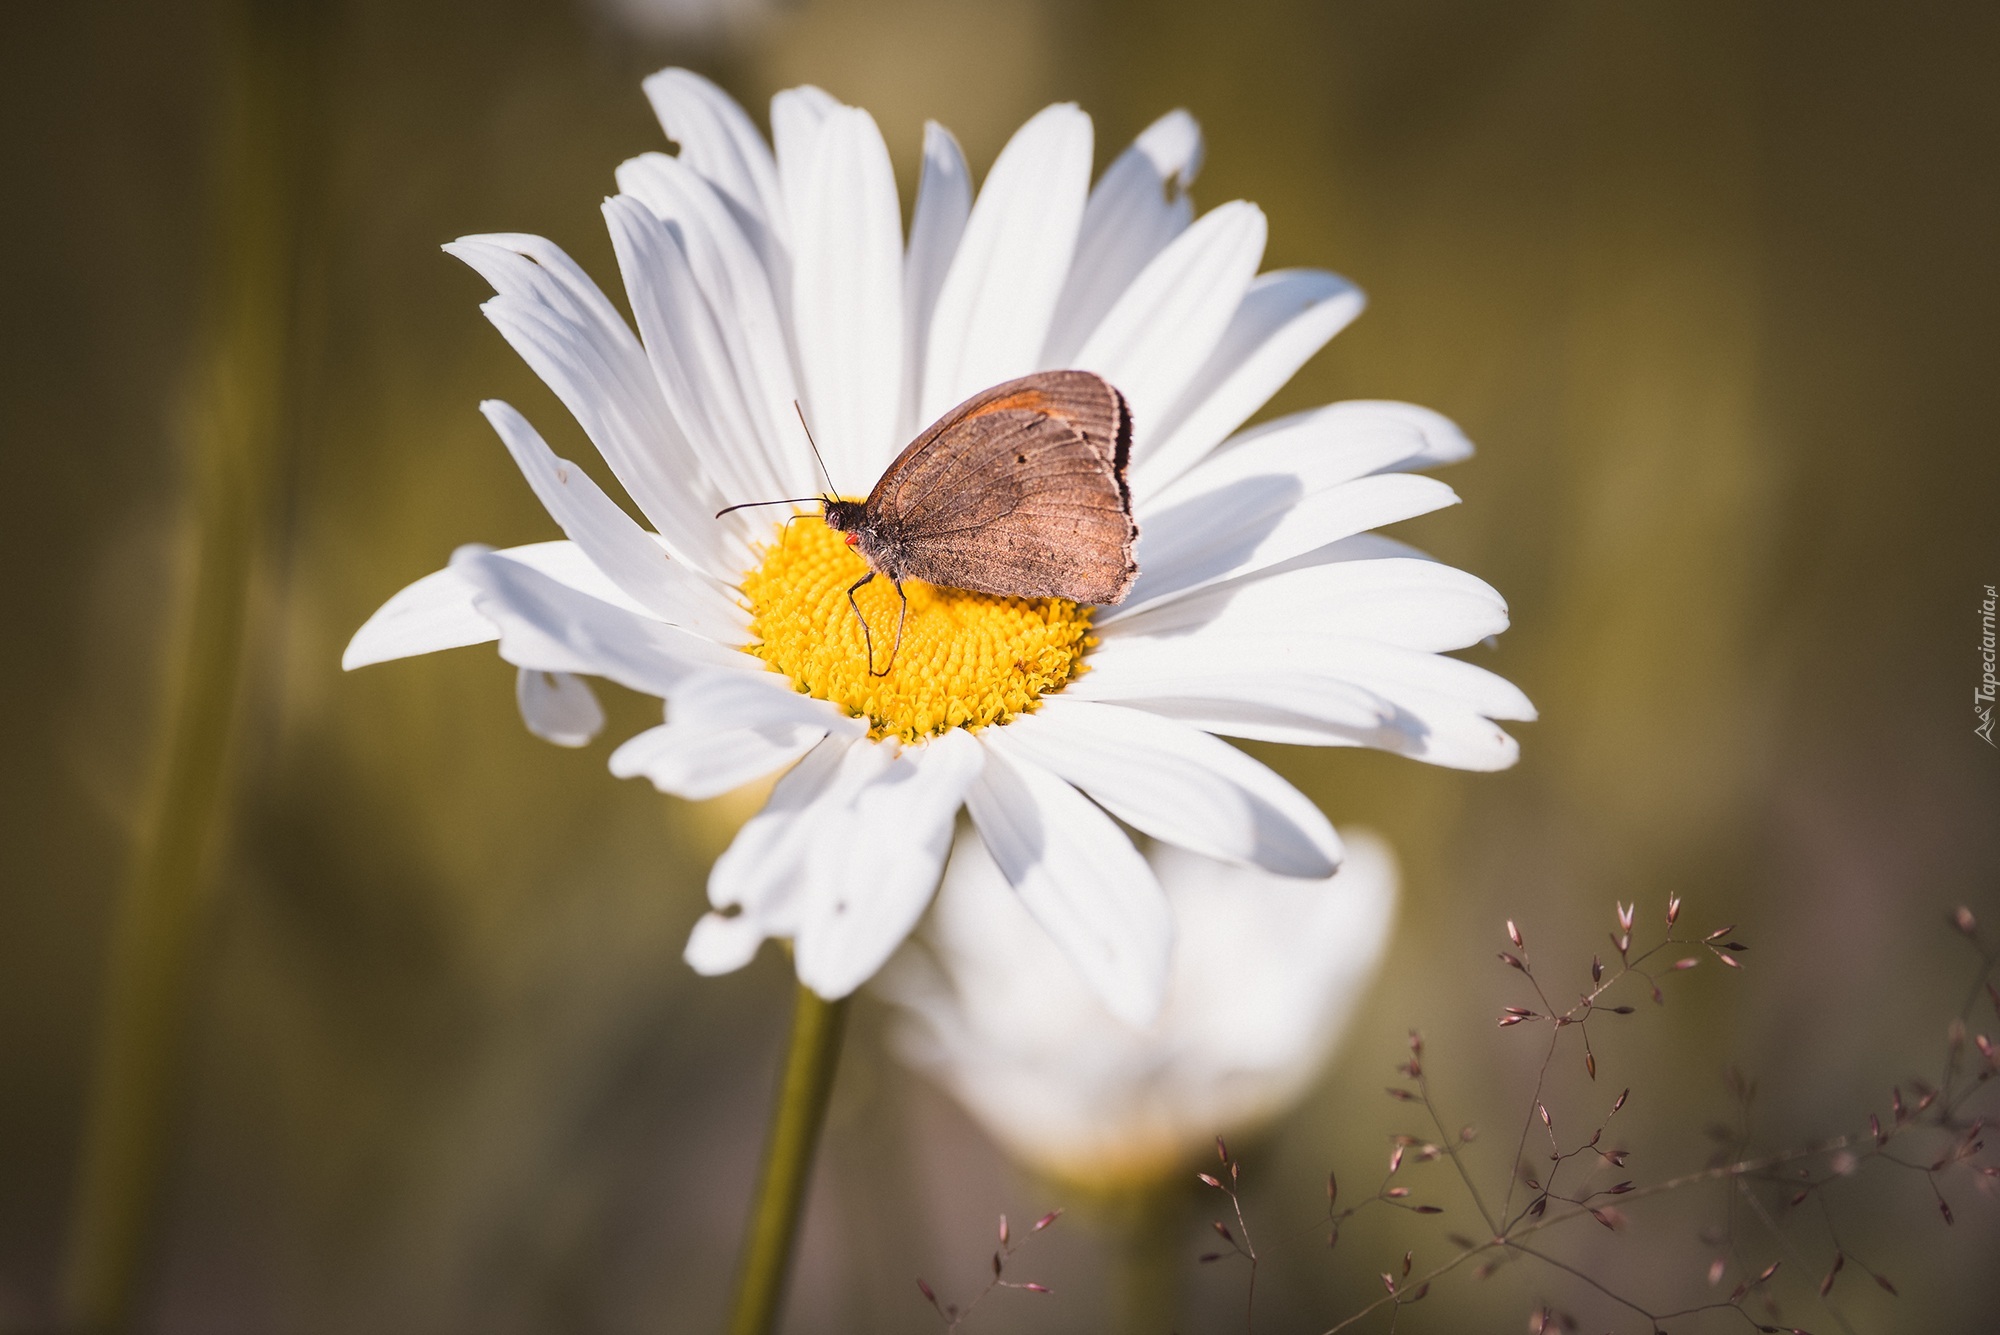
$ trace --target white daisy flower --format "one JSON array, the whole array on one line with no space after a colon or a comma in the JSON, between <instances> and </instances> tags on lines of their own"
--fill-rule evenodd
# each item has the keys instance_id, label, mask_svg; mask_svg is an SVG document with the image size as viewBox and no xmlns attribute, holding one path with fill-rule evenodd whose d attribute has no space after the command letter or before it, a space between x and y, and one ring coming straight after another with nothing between
<instances>
[{"instance_id":1,"label":"white daisy flower","mask_svg":"<svg viewBox=\"0 0 2000 1335\"><path fill-rule=\"evenodd\" d=\"M1455 503L1449 487L1408 470L1466 456L1467 440L1437 414L1399 403L1347 402L1238 430L1363 304L1351 283L1318 270L1259 273L1264 215L1241 201L1194 218L1186 188L1202 156L1198 127L1179 111L1152 125L1091 187L1092 122L1072 104L1048 107L1012 136L977 193L952 135L931 124L907 244L888 152L872 117L808 86L772 100L773 152L738 105L696 74L667 69L644 86L679 156L650 153L623 164L605 209L637 334L580 268L546 239L514 234L468 237L447 247L495 286L483 311L569 408L645 519L643 527L502 402L481 406L567 539L502 550L470 547L390 600L352 639L345 667L497 639L531 730L561 744L580 744L602 724L583 675L601 676L667 701L666 721L615 750L611 770L698 799L791 766L715 867L686 959L705 974L741 968L768 937L791 938L800 981L834 999L872 976L917 923L936 887L961 807L1024 904L1117 1015L1141 1022L1158 1010L1168 972L1173 917L1155 876L1118 824L1213 858L1298 878L1329 875L1341 856L1335 831L1302 794L1220 737L1385 748L1440 764L1487 770L1513 763L1516 744L1491 720L1533 717L1523 694L1492 673L1444 656L1505 628L1505 602L1487 584L1365 530ZM1095 370L1125 393L1135 422L1129 479L1140 531L1138 583L1116 608L909 585L908 627L887 677L873 677L845 591L867 569L832 529L726 505L816 493L819 478L793 403L811 423L834 481L864 493L918 428L976 391L1041 368ZM860 600L882 643L895 626L896 592L878 579Z\"/></svg>"},{"instance_id":2,"label":"white daisy flower","mask_svg":"<svg viewBox=\"0 0 2000 1335\"><path fill-rule=\"evenodd\" d=\"M1134 1027L1111 1014L1025 910L975 836L965 835L956 847L936 904L914 941L875 982L875 989L901 1007L896 1043L906 1059L935 1078L1019 1161L1053 1178L1099 1189L1144 1183L1181 1168L1192 1152L1266 1125L1302 1097L1324 1066L1383 954L1394 914L1398 877L1388 845L1366 835L1349 836L1346 861L1333 881L1298 879L1217 863L1174 846L1153 844L1147 858L1172 907L1178 938L1165 1005L1150 1026Z\"/></svg>"}]
</instances>

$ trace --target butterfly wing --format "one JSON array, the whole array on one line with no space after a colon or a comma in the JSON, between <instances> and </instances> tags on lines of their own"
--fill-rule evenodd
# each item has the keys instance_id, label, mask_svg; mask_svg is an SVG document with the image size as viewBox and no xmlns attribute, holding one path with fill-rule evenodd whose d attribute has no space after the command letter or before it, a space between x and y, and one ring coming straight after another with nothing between
<instances>
[{"instance_id":1,"label":"butterfly wing","mask_svg":"<svg viewBox=\"0 0 2000 1335\"><path fill-rule=\"evenodd\" d=\"M919 435L886 470L870 502L880 497L887 486L934 452L944 434L981 416L1016 409L1043 413L1069 423L1112 464L1118 476L1121 490L1131 442L1131 416L1122 395L1103 377L1087 371L1063 370L1037 373L985 389L958 405Z\"/></svg>"},{"instance_id":2,"label":"butterfly wing","mask_svg":"<svg viewBox=\"0 0 2000 1335\"><path fill-rule=\"evenodd\" d=\"M1115 603L1124 597L1137 573L1133 550L1137 532L1124 475L1130 444L1130 417L1121 395L1102 378L1084 371L1045 372L994 387L967 401L919 437L887 471L867 503L870 525L887 567L900 576L1001 595L1063 598L1092 603Z\"/></svg>"}]
</instances>

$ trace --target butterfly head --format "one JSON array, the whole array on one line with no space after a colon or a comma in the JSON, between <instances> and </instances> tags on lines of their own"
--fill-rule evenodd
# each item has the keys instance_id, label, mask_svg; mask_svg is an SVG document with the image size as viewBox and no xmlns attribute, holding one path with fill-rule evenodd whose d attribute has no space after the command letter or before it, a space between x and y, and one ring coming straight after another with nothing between
<instances>
[{"instance_id":1,"label":"butterfly head","mask_svg":"<svg viewBox=\"0 0 2000 1335\"><path fill-rule=\"evenodd\" d=\"M823 500L823 520L830 527L846 534L849 546L855 545L858 540L859 532L866 522L865 502L828 499Z\"/></svg>"}]
</instances>

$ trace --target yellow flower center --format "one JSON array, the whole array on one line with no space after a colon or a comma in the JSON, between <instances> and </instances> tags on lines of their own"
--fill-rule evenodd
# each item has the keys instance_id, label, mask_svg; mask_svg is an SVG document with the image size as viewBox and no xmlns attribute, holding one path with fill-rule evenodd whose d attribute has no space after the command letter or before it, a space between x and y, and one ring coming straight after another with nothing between
<instances>
[{"instance_id":1,"label":"yellow flower center","mask_svg":"<svg viewBox=\"0 0 2000 1335\"><path fill-rule=\"evenodd\" d=\"M812 516L787 525L740 587L752 606L752 652L789 678L796 688L869 720L871 736L916 741L961 726L974 729L1029 711L1043 693L1061 688L1082 670L1081 657L1096 641L1089 635L1091 609L1065 600L992 596L908 580L903 587L909 604L900 647L895 646L901 603L891 582L880 576L854 594L868 625L877 676L872 675L862 627L848 601L848 589L869 572L866 564L838 532Z\"/></svg>"}]
</instances>

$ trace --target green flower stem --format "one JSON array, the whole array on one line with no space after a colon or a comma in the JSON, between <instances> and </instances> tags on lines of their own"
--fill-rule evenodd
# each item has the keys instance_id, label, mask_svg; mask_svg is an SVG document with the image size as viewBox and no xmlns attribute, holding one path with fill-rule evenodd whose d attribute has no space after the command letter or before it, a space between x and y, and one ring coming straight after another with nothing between
<instances>
[{"instance_id":1,"label":"green flower stem","mask_svg":"<svg viewBox=\"0 0 2000 1335\"><path fill-rule=\"evenodd\" d=\"M848 1003L846 999L829 1003L801 983L796 989L793 1024L774 1117L767 1142L743 1251L730 1335L769 1335L776 1327L818 1137L825 1118L835 1078Z\"/></svg>"},{"instance_id":2,"label":"green flower stem","mask_svg":"<svg viewBox=\"0 0 2000 1335\"><path fill-rule=\"evenodd\" d=\"M186 413L192 582L167 651L162 740L143 825L114 922L100 1035L70 1223L63 1296L72 1328L101 1335L128 1330L148 1270L178 1091L177 1075L199 963L217 832L227 808L232 734L240 711L251 603L283 413L286 352L295 305L298 152L293 131L304 84L297 22L273 6L241 3L232 15L217 147L210 302Z\"/></svg>"},{"instance_id":3,"label":"green flower stem","mask_svg":"<svg viewBox=\"0 0 2000 1335\"><path fill-rule=\"evenodd\" d=\"M1171 1328L1176 1310L1180 1275L1179 1236L1183 1192L1178 1183L1164 1180L1136 1185L1111 1205L1113 1224L1118 1233L1117 1280L1119 1305L1116 1329L1123 1335L1153 1335Z\"/></svg>"}]
</instances>

